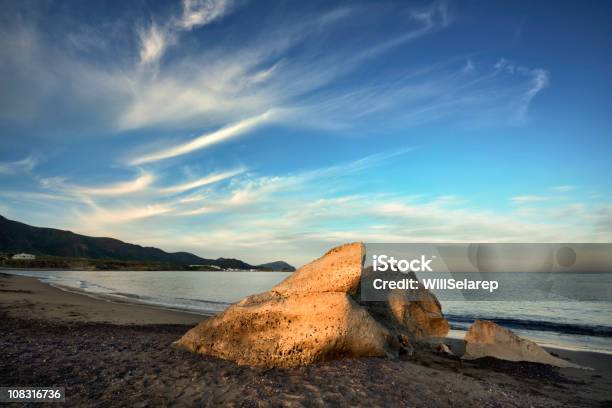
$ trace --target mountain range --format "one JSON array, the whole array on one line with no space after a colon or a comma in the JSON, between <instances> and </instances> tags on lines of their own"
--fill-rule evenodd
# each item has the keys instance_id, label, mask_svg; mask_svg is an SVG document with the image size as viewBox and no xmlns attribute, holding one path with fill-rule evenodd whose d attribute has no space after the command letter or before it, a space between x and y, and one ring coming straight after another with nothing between
<instances>
[{"instance_id":1,"label":"mountain range","mask_svg":"<svg viewBox=\"0 0 612 408\"><path fill-rule=\"evenodd\" d=\"M251 265L239 259L227 258L208 259L200 257L188 252L178 252L170 253L154 247L144 247L136 244L126 243L117 239L104 237L93 237L77 234L70 231L51 228L44 228L32 226L8 219L0 215L0 252L21 252L70 258L104 259L119 261L132 261L155 262L185 266L186 265L210 265L225 269L239 269L243 270L254 269L277 270L295 270L294 267L282 261L278 261L260 265Z\"/></svg>"}]
</instances>

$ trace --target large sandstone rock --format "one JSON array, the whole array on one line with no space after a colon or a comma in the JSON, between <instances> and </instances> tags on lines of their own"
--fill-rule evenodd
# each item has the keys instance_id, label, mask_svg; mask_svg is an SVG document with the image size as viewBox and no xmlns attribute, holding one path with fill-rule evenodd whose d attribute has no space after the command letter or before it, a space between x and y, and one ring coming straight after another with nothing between
<instances>
[{"instance_id":1,"label":"large sandstone rock","mask_svg":"<svg viewBox=\"0 0 612 408\"><path fill-rule=\"evenodd\" d=\"M385 356L389 333L364 310L357 305L347 294L338 292L300 294L284 297L270 293L246 298L219 316L202 322L179 340L178 345L197 353L212 355L242 364L271 367L288 367L344 357Z\"/></svg>"},{"instance_id":2,"label":"large sandstone rock","mask_svg":"<svg viewBox=\"0 0 612 408\"><path fill-rule=\"evenodd\" d=\"M374 302L380 303L378 308L368 303L359 304L356 300L362 272L365 249L362 243L351 243L333 249L322 257L303 267L268 292L247 297L218 316L205 320L188 332L174 344L193 352L210 355L230 360L236 363L267 367L289 367L345 357L380 356L395 355L415 341L434 335L445 335L449 328L441 313L440 305L432 294L427 292L420 301L411 300L404 294L396 293L386 302Z\"/></svg>"},{"instance_id":3,"label":"large sandstone rock","mask_svg":"<svg viewBox=\"0 0 612 408\"><path fill-rule=\"evenodd\" d=\"M488 356L510 361L523 361L541 363L559 367L566 367L583 368L564 360L553 356L547 352L537 344L529 340L521 338L510 330L502 327L490 321L482 320L476 320L465 335L465 352L463 356L464 359L474 359Z\"/></svg>"}]
</instances>

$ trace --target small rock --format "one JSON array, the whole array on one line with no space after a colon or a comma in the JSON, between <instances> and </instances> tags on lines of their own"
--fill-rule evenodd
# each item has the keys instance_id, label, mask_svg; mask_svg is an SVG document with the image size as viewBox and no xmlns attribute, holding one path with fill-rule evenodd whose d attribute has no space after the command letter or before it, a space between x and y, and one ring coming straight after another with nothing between
<instances>
[{"instance_id":1,"label":"small rock","mask_svg":"<svg viewBox=\"0 0 612 408\"><path fill-rule=\"evenodd\" d=\"M443 343L440 343L435 346L435 351L441 354L452 356L454 356L454 354L450 348L449 347L449 346Z\"/></svg>"},{"instance_id":2,"label":"small rock","mask_svg":"<svg viewBox=\"0 0 612 408\"><path fill-rule=\"evenodd\" d=\"M510 330L502 327L490 321L482 320L476 320L469 329L465 336L465 352L462 358L467 359L475 359L488 356L510 361L525 361L546 364L558 367L562 367L585 368L553 356L535 343L529 340L520 337Z\"/></svg>"}]
</instances>

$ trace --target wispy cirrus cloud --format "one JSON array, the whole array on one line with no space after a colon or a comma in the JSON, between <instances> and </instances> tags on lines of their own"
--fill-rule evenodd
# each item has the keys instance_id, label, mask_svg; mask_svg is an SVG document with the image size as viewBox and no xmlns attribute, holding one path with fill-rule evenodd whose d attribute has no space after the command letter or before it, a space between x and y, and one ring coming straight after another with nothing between
<instances>
[{"instance_id":1,"label":"wispy cirrus cloud","mask_svg":"<svg viewBox=\"0 0 612 408\"><path fill-rule=\"evenodd\" d=\"M149 65L158 62L162 57L167 48L177 42L181 31L189 31L195 28L200 27L220 19L232 9L233 3L231 0L183 0L183 8L181 16L172 16L162 25L153 22L147 27L142 27L138 30L138 34L140 42L140 65Z\"/></svg>"},{"instance_id":2,"label":"wispy cirrus cloud","mask_svg":"<svg viewBox=\"0 0 612 408\"><path fill-rule=\"evenodd\" d=\"M517 120L521 122L526 120L529 106L531 102L537 94L549 85L549 74L546 70L539 68L531 69L513 62L502 57L495 65L495 69L501 72L505 72L513 75L517 74L529 78L526 88L521 95L517 104Z\"/></svg>"},{"instance_id":3,"label":"wispy cirrus cloud","mask_svg":"<svg viewBox=\"0 0 612 408\"><path fill-rule=\"evenodd\" d=\"M407 31L395 37L382 42L366 49L362 52L356 55L352 63L359 63L373 57L393 49L399 46L417 39L440 29L446 28L450 22L447 5L443 2L436 2L424 8L413 10L410 14L411 18L420 24L415 29Z\"/></svg>"},{"instance_id":4,"label":"wispy cirrus cloud","mask_svg":"<svg viewBox=\"0 0 612 408\"><path fill-rule=\"evenodd\" d=\"M0 162L0 175L10 175L22 172L28 172L32 171L34 167L39 163L33 156L29 156L20 160L14 161Z\"/></svg>"},{"instance_id":5,"label":"wispy cirrus cloud","mask_svg":"<svg viewBox=\"0 0 612 408\"><path fill-rule=\"evenodd\" d=\"M93 206L93 210L81 215L78 219L86 226L97 228L96 226L111 225L122 223L127 223L143 219L159 216L170 213L174 209L170 206L161 204L149 204L141 206L130 205L112 209L101 207Z\"/></svg>"},{"instance_id":6,"label":"wispy cirrus cloud","mask_svg":"<svg viewBox=\"0 0 612 408\"><path fill-rule=\"evenodd\" d=\"M61 191L69 195L86 196L108 196L112 197L130 194L145 190L154 182L155 178L151 173L144 172L133 180L114 183L112 184L96 186L87 186L71 183L62 178L43 178L41 181L43 187Z\"/></svg>"},{"instance_id":7,"label":"wispy cirrus cloud","mask_svg":"<svg viewBox=\"0 0 612 408\"><path fill-rule=\"evenodd\" d=\"M231 0L183 0L183 13L181 18L178 23L179 26L186 30L190 30L196 27L203 26L221 18L230 12L234 6L234 2Z\"/></svg>"},{"instance_id":8,"label":"wispy cirrus cloud","mask_svg":"<svg viewBox=\"0 0 612 408\"><path fill-rule=\"evenodd\" d=\"M563 193L572 191L576 189L576 186L572 185L561 185L553 187L552 186L552 190L556 192L560 192Z\"/></svg>"},{"instance_id":9,"label":"wispy cirrus cloud","mask_svg":"<svg viewBox=\"0 0 612 408\"><path fill-rule=\"evenodd\" d=\"M172 186L159 188L147 187L148 194L132 196L127 202L107 195L91 195L91 199L71 211L65 226L87 234L116 236L125 240L160 246L170 250L190 250L202 255L232 254L252 262L265 260L283 252L289 261L300 264L328 247L350 239L371 242L434 242L485 241L496 242L598 240L610 239L610 209L595 203L567 203L554 196L523 195L512 197L518 205L546 202L546 208L531 207L526 213L520 209L508 211L472 208L469 196L432 195L416 190L411 194L399 193L391 183L385 191L359 193L361 176L379 167L392 166L415 149L401 149L367 156L340 164L281 175L267 176L235 169L217 172ZM83 187L80 191L103 193L127 191L131 181L122 185ZM350 193L338 187L351 180ZM189 196L176 195L184 192L193 192ZM201 230L192 226L200 224L205 225ZM144 227L148 234L141 234ZM217 182L228 179L229 183Z\"/></svg>"},{"instance_id":10,"label":"wispy cirrus cloud","mask_svg":"<svg viewBox=\"0 0 612 408\"><path fill-rule=\"evenodd\" d=\"M527 116L527 112L530 104L534 97L546 87L548 86L549 82L549 76L548 72L542 69L535 69L528 72L531 76L530 86L523 96L522 105L520 105L518 112L518 116L520 120L525 120Z\"/></svg>"},{"instance_id":11,"label":"wispy cirrus cloud","mask_svg":"<svg viewBox=\"0 0 612 408\"><path fill-rule=\"evenodd\" d=\"M242 135L256 127L268 122L273 118L274 112L270 110L259 115L245 119L210 133L205 133L190 141L179 145L156 151L133 158L129 160L129 164L136 165L140 165L179 156L187 154Z\"/></svg>"},{"instance_id":12,"label":"wispy cirrus cloud","mask_svg":"<svg viewBox=\"0 0 612 408\"><path fill-rule=\"evenodd\" d=\"M498 62L493 73L470 56L471 72L449 60L421 65L414 63L400 69L375 70L383 56L391 51L408 49L412 43L450 26L453 20L445 4L436 2L424 8L409 10L400 29L378 36L362 30L355 31L354 22L367 22L374 10L365 6L333 9L321 13L274 20L267 28L237 42L229 42L221 38L207 47L178 55L152 70L141 68L156 64L170 46L182 47L180 35L219 20L235 8L232 2L220 0L184 0L179 14L156 18L136 30L138 38L137 63L133 64L134 56L124 52L93 64L87 59L64 53L61 48L46 43L36 30L20 27L20 38L28 43L28 57L17 60L16 41L7 41L9 60L20 76L25 66L31 70L28 81L33 84L32 95L13 118L38 111L46 99L37 96L41 89L55 90L58 84L65 84L62 96L53 97L54 104L68 116L77 110L89 126L94 119L115 131L149 128L188 129L224 127L273 109L296 112L287 123L293 126L308 126L340 129L352 127L362 129L364 124L386 114L389 125L411 126L444 118L459 120L487 117L491 122L514 116L519 123L525 119L530 104L548 83L548 73L538 68L530 69L503 59ZM332 52L319 45L334 34L344 38L347 32L357 33L353 41L339 42ZM60 122L78 124L80 120Z\"/></svg>"},{"instance_id":13,"label":"wispy cirrus cloud","mask_svg":"<svg viewBox=\"0 0 612 408\"><path fill-rule=\"evenodd\" d=\"M68 183L64 180L49 179L43 181L46 187L82 198L86 208L78 210L79 223L98 233L105 230L105 224L114 220L127 222L146 217L154 217L158 215L168 217L189 217L205 214L238 212L274 201L276 194L289 194L299 192L313 184L326 182L351 175L356 175L413 151L405 148L372 155L348 162L336 165L283 176L256 176L246 173L246 168L240 168L216 172L200 178L171 186L156 188L148 188L150 184L137 183L145 174L133 181L104 186L88 187ZM141 191L140 197L133 197L127 204L113 199L121 196L120 192L125 193ZM178 194L194 190L193 194L176 198ZM222 180L230 180L229 184L219 185ZM204 187L209 189L204 193L200 190ZM142 189L134 189L134 185L139 185ZM116 195L100 194L114 192ZM111 199L105 202L99 200Z\"/></svg>"},{"instance_id":14,"label":"wispy cirrus cloud","mask_svg":"<svg viewBox=\"0 0 612 408\"><path fill-rule=\"evenodd\" d=\"M511 202L518 204L532 203L548 201L552 199L553 197L548 196L536 195L522 195L520 196L516 196L511 198Z\"/></svg>"},{"instance_id":15,"label":"wispy cirrus cloud","mask_svg":"<svg viewBox=\"0 0 612 408\"><path fill-rule=\"evenodd\" d=\"M548 71L542 68L479 54L455 55L423 51L457 21L444 3L435 2L420 9L402 3L318 9L266 8L262 24L248 24L254 10L224 20L236 7L228 1L184 0L170 14L152 13L150 20L123 20L115 27L117 37L129 37L133 42L110 41L102 47L96 42L113 30L88 30L88 41L67 38L68 49L60 32L50 35L35 24L20 26L9 36L10 27L0 27L0 47L8 62L0 67L4 77L18 79L0 83L2 118L36 124L43 135L50 127L91 126L88 137L107 136L109 141L96 140L108 155L105 159L113 171L103 175L108 184L96 185L84 180L101 180L102 174L83 174L83 179L42 178L47 192L10 196L12 200L38 200L40 206L48 205L44 195L52 192L69 215L65 219L46 223L55 226L71 225L80 232L114 235L123 239L203 253L213 247L216 257L224 247L231 256L266 257L285 252L306 258L318 254L311 247L343 240L491 240L552 239L558 237L608 237L604 227L610 210L586 203L583 208L563 206L561 194L570 190L553 188L550 195L516 195L510 211L469 206L470 194L451 197L420 190L402 165L381 175L372 169L392 163L409 149L367 156L380 147L429 142L418 126L435 123L435 132L443 133L465 124L518 125L527 125L531 105L550 83ZM228 158L207 156L207 148L235 140L272 123L283 124L270 129L276 137L312 137L317 152L288 164L285 156L278 164L244 163L253 170L213 168ZM425 163L422 171L443 174L435 183L457 189L453 175L439 171L445 164L434 163L435 172ZM182 160L201 163L210 173L185 174ZM117 176L117 160L131 171L143 171L137 176ZM65 145L65 158L81 167L82 159ZM344 150L326 138L353 138ZM402 178L402 183L376 184L388 174ZM321 165L316 156L328 156L339 165ZM76 174L68 165L53 173ZM7 166L7 172L21 171L28 166ZM181 142L172 144L164 138L170 135ZM265 254L265 246L274 247L275 254ZM356 151L366 157L350 161ZM447 157L463 153L456 147ZM588 209L599 215L589 219Z\"/></svg>"},{"instance_id":16,"label":"wispy cirrus cloud","mask_svg":"<svg viewBox=\"0 0 612 408\"><path fill-rule=\"evenodd\" d=\"M141 45L140 52L139 52L141 64L150 64L160 59L168 45L169 39L168 34L164 32L162 28L153 23L148 26L148 27L139 29L138 34Z\"/></svg>"},{"instance_id":17,"label":"wispy cirrus cloud","mask_svg":"<svg viewBox=\"0 0 612 408\"><path fill-rule=\"evenodd\" d=\"M48 201L50 200L57 201L75 202L79 200L74 197L58 194L49 193L33 191L13 190L15 191L0 191L0 196L10 199L23 203L23 202L38 203Z\"/></svg>"},{"instance_id":18,"label":"wispy cirrus cloud","mask_svg":"<svg viewBox=\"0 0 612 408\"><path fill-rule=\"evenodd\" d=\"M162 193L179 193L209 185L228 179L245 172L247 170L244 168L239 168L233 170L217 173L210 174L199 179L176 185L168 187L161 188L159 191ZM196 201L198 200L189 200L183 199L182 203L183 202Z\"/></svg>"},{"instance_id":19,"label":"wispy cirrus cloud","mask_svg":"<svg viewBox=\"0 0 612 408\"><path fill-rule=\"evenodd\" d=\"M610 238L610 210L597 204L588 205L575 203L571 205L555 202L545 209L534 209L528 214L471 208L469 197L458 197L452 201L446 197L405 195L392 193L374 194L332 195L314 200L308 195L285 196L282 190L268 192L264 200L244 200L239 207L222 209L214 207L220 201L213 199L210 205L180 214L185 219L207 217L207 231L191 231L177 235L173 242L163 241L167 248L203 248L214 247L217 252L245 254L245 259L261 261L279 252L291 254L290 261L300 265L327 248L351 239L369 242L571 242L589 241L606 243ZM300 191L310 191L319 197L328 184L303 183L299 187ZM227 216L216 220L210 216L219 211L227 211Z\"/></svg>"}]
</instances>

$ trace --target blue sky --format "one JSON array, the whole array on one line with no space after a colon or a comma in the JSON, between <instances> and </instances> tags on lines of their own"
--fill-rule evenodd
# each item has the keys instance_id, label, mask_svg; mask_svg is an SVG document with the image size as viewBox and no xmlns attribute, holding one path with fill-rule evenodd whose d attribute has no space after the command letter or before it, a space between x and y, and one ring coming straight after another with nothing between
<instances>
[{"instance_id":1,"label":"blue sky","mask_svg":"<svg viewBox=\"0 0 612 408\"><path fill-rule=\"evenodd\" d=\"M151 2L8 1L0 5L0 214L19 221L175 250L187 250L206 257L233 256L253 263L284 259L299 265L342 241L387 242L565 242L609 242L612 238L612 124L612 50L611 5L607 2L341 2L187 0Z\"/></svg>"}]
</instances>

